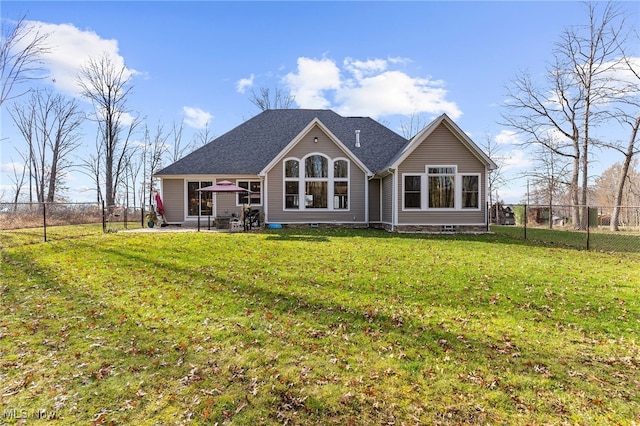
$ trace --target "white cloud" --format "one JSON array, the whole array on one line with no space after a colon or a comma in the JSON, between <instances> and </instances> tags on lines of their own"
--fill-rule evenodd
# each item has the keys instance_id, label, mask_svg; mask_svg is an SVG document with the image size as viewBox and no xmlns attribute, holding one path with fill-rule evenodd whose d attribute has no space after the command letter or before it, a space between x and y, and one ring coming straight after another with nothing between
<instances>
[{"instance_id":1,"label":"white cloud","mask_svg":"<svg viewBox=\"0 0 640 426\"><path fill-rule=\"evenodd\" d=\"M245 78L241 79L237 82L236 88L237 92L242 94L245 93L246 89L253 86L255 76L252 73L249 78Z\"/></svg>"},{"instance_id":2,"label":"white cloud","mask_svg":"<svg viewBox=\"0 0 640 426\"><path fill-rule=\"evenodd\" d=\"M24 163L13 162L9 162L9 163L0 164L0 172L6 173L12 175L13 175L15 170L18 174L22 173L22 172L26 166Z\"/></svg>"},{"instance_id":3,"label":"white cloud","mask_svg":"<svg viewBox=\"0 0 640 426\"><path fill-rule=\"evenodd\" d=\"M357 80L359 80L366 76L371 76L386 70L387 68L387 60L378 59L363 61L355 60L351 58L346 58L344 61L344 67L355 76Z\"/></svg>"},{"instance_id":4,"label":"white cloud","mask_svg":"<svg viewBox=\"0 0 640 426\"><path fill-rule=\"evenodd\" d=\"M185 117L185 122L187 125L197 129L202 129L206 128L209 123L212 119L213 115L199 108L193 107L183 106L183 113Z\"/></svg>"},{"instance_id":5,"label":"white cloud","mask_svg":"<svg viewBox=\"0 0 640 426\"><path fill-rule=\"evenodd\" d=\"M528 168L533 166L533 162L530 156L523 150L518 149L514 149L501 156L502 170L504 171L517 169Z\"/></svg>"},{"instance_id":6,"label":"white cloud","mask_svg":"<svg viewBox=\"0 0 640 426\"><path fill-rule=\"evenodd\" d=\"M330 90L336 90L340 88L340 71L333 60L325 59L318 60L302 57L297 60L298 68L296 73L290 73L285 76L284 81L288 85L290 93L295 97L295 102L302 108L317 109L330 108L330 101L324 97L324 92Z\"/></svg>"},{"instance_id":7,"label":"white cloud","mask_svg":"<svg viewBox=\"0 0 640 426\"><path fill-rule=\"evenodd\" d=\"M26 24L33 29L32 34L49 34L45 42L51 50L42 57L45 67L48 71L48 80L54 82L58 90L73 95L78 95L80 90L77 84L76 79L82 66L85 66L90 58L98 58L106 55L110 58L117 70L125 67L125 78L139 73L135 69L126 68L124 58L120 55L117 40L111 39L103 39L93 31L80 29L70 24L53 24L35 21L27 21ZM23 43L30 42L26 38Z\"/></svg>"},{"instance_id":8,"label":"white cloud","mask_svg":"<svg viewBox=\"0 0 640 426\"><path fill-rule=\"evenodd\" d=\"M503 145L518 145L522 143L519 134L513 131L507 130L502 130L495 138L496 143Z\"/></svg>"},{"instance_id":9,"label":"white cloud","mask_svg":"<svg viewBox=\"0 0 640 426\"><path fill-rule=\"evenodd\" d=\"M298 66L296 71L285 76L284 81L299 107L304 108L331 108L344 115L361 115L376 118L384 115L427 113L431 115L446 113L454 120L463 114L455 103L446 99L447 92L442 81L413 77L402 71L391 68L405 65L410 60L403 58L359 60L347 57L343 62L341 70L333 59L316 59L301 57L297 61Z\"/></svg>"}]
</instances>

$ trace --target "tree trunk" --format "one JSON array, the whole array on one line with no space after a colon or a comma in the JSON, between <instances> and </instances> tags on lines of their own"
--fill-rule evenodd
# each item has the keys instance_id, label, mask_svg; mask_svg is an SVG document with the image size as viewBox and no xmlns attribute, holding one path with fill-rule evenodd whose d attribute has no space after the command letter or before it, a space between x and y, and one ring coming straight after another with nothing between
<instances>
[{"instance_id":1,"label":"tree trunk","mask_svg":"<svg viewBox=\"0 0 640 426\"><path fill-rule=\"evenodd\" d=\"M617 186L613 213L611 218L610 227L610 231L619 231L619 219L625 184L628 174L630 166L634 153L635 142L640 125L640 115L639 113L633 126L627 149L625 153L625 157Z\"/></svg>"},{"instance_id":2,"label":"tree trunk","mask_svg":"<svg viewBox=\"0 0 640 426\"><path fill-rule=\"evenodd\" d=\"M579 205L579 165L580 159L577 155L574 160L571 183L571 200L573 207L571 210L572 212L572 223L574 228L580 228L580 211L578 207Z\"/></svg>"}]
</instances>

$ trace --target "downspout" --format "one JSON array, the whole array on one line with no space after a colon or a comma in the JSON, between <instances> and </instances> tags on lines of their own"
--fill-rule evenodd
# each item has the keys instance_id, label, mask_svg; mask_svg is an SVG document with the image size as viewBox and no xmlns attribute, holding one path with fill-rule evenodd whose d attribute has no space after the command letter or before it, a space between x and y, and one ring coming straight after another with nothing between
<instances>
[{"instance_id":1,"label":"downspout","mask_svg":"<svg viewBox=\"0 0 640 426\"><path fill-rule=\"evenodd\" d=\"M262 222L263 224L268 223L268 194L266 180L266 176L262 175L261 177L260 175L261 181L261 186L263 198L262 202L263 204L263 211L264 217Z\"/></svg>"},{"instance_id":2,"label":"downspout","mask_svg":"<svg viewBox=\"0 0 640 426\"><path fill-rule=\"evenodd\" d=\"M489 212L492 207L488 204L488 200L487 193L489 186L489 165L485 166L485 188L484 193L485 203L484 201L485 209L485 224L487 232L491 231L490 230L489 216ZM496 202L497 204L497 199Z\"/></svg>"},{"instance_id":3,"label":"downspout","mask_svg":"<svg viewBox=\"0 0 640 426\"><path fill-rule=\"evenodd\" d=\"M393 169L388 169L392 174L392 217L391 232L395 232L395 228L398 220L397 215L397 186L398 184L397 179L397 175Z\"/></svg>"},{"instance_id":4,"label":"downspout","mask_svg":"<svg viewBox=\"0 0 640 426\"><path fill-rule=\"evenodd\" d=\"M365 224L367 225L367 229L369 226L369 181L372 177L365 175Z\"/></svg>"},{"instance_id":5,"label":"downspout","mask_svg":"<svg viewBox=\"0 0 640 426\"><path fill-rule=\"evenodd\" d=\"M383 217L383 181L381 177L379 180L379 208L379 220L382 227L384 222Z\"/></svg>"}]
</instances>

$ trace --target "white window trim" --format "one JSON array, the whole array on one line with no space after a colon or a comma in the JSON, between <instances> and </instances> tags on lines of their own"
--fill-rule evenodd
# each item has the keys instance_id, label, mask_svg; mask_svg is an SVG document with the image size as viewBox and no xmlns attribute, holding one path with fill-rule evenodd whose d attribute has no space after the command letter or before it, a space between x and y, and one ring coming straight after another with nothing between
<instances>
[{"instance_id":1,"label":"white window trim","mask_svg":"<svg viewBox=\"0 0 640 426\"><path fill-rule=\"evenodd\" d=\"M194 219L199 217L206 217L208 216L196 215L189 215L189 202L188 193L189 183L198 182L200 189L202 186L202 182L211 182L212 185L215 184L216 179L212 177L202 177L198 178L184 179L184 197L185 201L184 210L184 215L185 219ZM211 193L211 195L213 206L212 216L216 215L217 204L217 200L216 193Z\"/></svg>"},{"instance_id":2,"label":"white window trim","mask_svg":"<svg viewBox=\"0 0 640 426\"><path fill-rule=\"evenodd\" d=\"M425 210L423 206L425 206L426 196L425 197L426 191L424 191L426 180L426 173L402 173L402 211L423 211ZM405 207L405 197L406 193L405 188L405 176L417 176L421 178L420 187L420 207Z\"/></svg>"},{"instance_id":3,"label":"white window trim","mask_svg":"<svg viewBox=\"0 0 640 426\"><path fill-rule=\"evenodd\" d=\"M350 194L351 190L350 177L351 179L351 163L348 158L341 157L331 159L330 164L330 170L331 170L329 195L330 199L329 205L331 210L340 211L350 211L350 204L351 198ZM347 182L347 208L336 208L334 203L335 197L335 182ZM343 161L346 162L347 172L347 177L334 177L335 163L339 161Z\"/></svg>"},{"instance_id":4,"label":"white window trim","mask_svg":"<svg viewBox=\"0 0 640 426\"><path fill-rule=\"evenodd\" d=\"M326 154L318 152L313 152L306 155L300 159L295 157L288 157L282 160L283 171L282 169L283 179L282 192L283 196L282 201L282 205L283 211L300 211L304 210L315 211L326 211L347 212L351 210L351 161L347 158L343 157L331 158ZM305 197L306 182L327 182L327 195L328 199L326 208L306 208ZM307 178L305 173L306 159L314 155L319 155L328 160L328 178ZM347 208L335 208L334 205L334 186L335 182L347 182ZM294 181L298 182L298 208L286 208L286 182L291 182ZM347 178L334 178L334 167L336 161L345 161L347 164ZM292 160L297 161L299 166L297 178L286 177L286 162Z\"/></svg>"},{"instance_id":5,"label":"white window trim","mask_svg":"<svg viewBox=\"0 0 640 426\"><path fill-rule=\"evenodd\" d=\"M458 165L425 165L425 173L402 173L401 178L402 182L401 187L402 198L401 203L401 211L406 212L416 212L423 211L440 212L463 211L479 211L483 209L481 204L482 196L481 173L476 173L458 172ZM455 189L454 198L454 208L433 208L428 206L429 182L429 176L436 176L438 175L428 173L429 168L452 168L456 171L453 173ZM463 176L478 176L478 208L468 208L462 207L462 180ZM405 207L405 176L421 176L421 207Z\"/></svg>"},{"instance_id":6,"label":"white window trim","mask_svg":"<svg viewBox=\"0 0 640 426\"><path fill-rule=\"evenodd\" d=\"M459 206L459 209L465 211L477 211L481 210L482 188L481 173L460 173L456 175L459 180L459 185L460 189L459 194L455 195L460 198L456 201L456 205ZM462 207L462 194L463 190L462 186L463 176L476 176L478 179L478 207ZM458 183L455 184L458 185Z\"/></svg>"},{"instance_id":7,"label":"white window trim","mask_svg":"<svg viewBox=\"0 0 640 426\"><path fill-rule=\"evenodd\" d=\"M240 187L239 183L242 182L249 182L249 188L251 187L250 183L255 182L259 182L260 184L260 202L256 204L249 204L252 206L262 206L263 204L263 184L261 180L259 179L237 179L236 181L236 185ZM236 194L236 207L240 207L244 206L242 204L238 204L237 199L238 201L238 194Z\"/></svg>"},{"instance_id":8,"label":"white window trim","mask_svg":"<svg viewBox=\"0 0 640 426\"><path fill-rule=\"evenodd\" d=\"M283 183L282 188L282 207L283 211L297 211L301 210L301 205L304 201L303 194L301 196L300 180L301 182L301 175L304 170L301 170L304 166L301 160L297 158L293 157L289 157L282 160L282 166ZM286 205L286 182L298 182L298 208L287 208ZM298 162L298 177L286 177L286 163L289 161L294 161ZM304 193L304 190L301 191Z\"/></svg>"},{"instance_id":9,"label":"white window trim","mask_svg":"<svg viewBox=\"0 0 640 426\"><path fill-rule=\"evenodd\" d=\"M425 168L426 181L425 190L425 210L434 211L444 211L442 212L459 210L460 203L459 202L458 187L459 189L458 180L458 175L457 173L458 169L457 165L426 165ZM450 176L453 175L454 185L454 207L449 208L447 207L429 207L428 202L429 201L428 196L430 190L429 183L429 176ZM450 168L454 169L452 174L435 174L429 173L429 168Z\"/></svg>"}]
</instances>

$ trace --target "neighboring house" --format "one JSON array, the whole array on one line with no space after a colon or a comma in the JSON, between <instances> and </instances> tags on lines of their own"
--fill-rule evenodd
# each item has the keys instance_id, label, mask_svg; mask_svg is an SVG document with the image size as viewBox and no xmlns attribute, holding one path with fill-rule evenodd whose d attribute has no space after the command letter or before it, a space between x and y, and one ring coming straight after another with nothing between
<instances>
[{"instance_id":1,"label":"neighboring house","mask_svg":"<svg viewBox=\"0 0 640 426\"><path fill-rule=\"evenodd\" d=\"M229 217L240 214L244 205L250 202L252 208L261 210L264 222L286 226L325 226L376 227L398 232L482 232L488 230L488 216L486 194L488 172L497 166L447 115L441 115L409 141L372 119L364 117L343 117L330 110L285 109L265 111L155 174L162 182L162 194L166 220L170 223L186 225L195 223L199 216ZM205 193L197 190L221 180L229 180L252 191L250 197L242 193Z\"/></svg>"}]
</instances>

